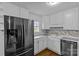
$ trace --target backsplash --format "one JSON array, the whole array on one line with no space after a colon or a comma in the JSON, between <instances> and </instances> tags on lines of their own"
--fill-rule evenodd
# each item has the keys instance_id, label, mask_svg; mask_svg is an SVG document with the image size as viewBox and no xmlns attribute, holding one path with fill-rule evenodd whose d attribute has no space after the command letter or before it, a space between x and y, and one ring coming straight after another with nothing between
<instances>
[{"instance_id":1,"label":"backsplash","mask_svg":"<svg viewBox=\"0 0 79 59\"><path fill-rule=\"evenodd\" d=\"M58 35L56 36L63 35L69 35L70 36L79 37L79 30L48 30L50 31L45 30L44 33L48 35ZM47 32L46 33L46 31L47 31Z\"/></svg>"}]
</instances>

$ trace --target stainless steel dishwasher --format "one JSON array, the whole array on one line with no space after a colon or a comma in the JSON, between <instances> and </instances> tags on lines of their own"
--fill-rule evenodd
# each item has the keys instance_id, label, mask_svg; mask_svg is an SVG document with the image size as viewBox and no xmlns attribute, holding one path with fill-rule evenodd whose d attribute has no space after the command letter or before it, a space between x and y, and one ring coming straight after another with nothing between
<instances>
[{"instance_id":1,"label":"stainless steel dishwasher","mask_svg":"<svg viewBox=\"0 0 79 59\"><path fill-rule=\"evenodd\" d=\"M60 51L61 49L61 55L64 56L77 56L77 42L66 40L61 39L61 44L60 42L61 47Z\"/></svg>"}]
</instances>

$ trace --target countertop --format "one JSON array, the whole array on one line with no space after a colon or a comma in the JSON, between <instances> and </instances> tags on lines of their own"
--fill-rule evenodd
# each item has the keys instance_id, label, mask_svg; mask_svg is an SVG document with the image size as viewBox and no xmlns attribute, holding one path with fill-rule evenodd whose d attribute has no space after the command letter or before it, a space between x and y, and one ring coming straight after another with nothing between
<instances>
[{"instance_id":1,"label":"countertop","mask_svg":"<svg viewBox=\"0 0 79 59\"><path fill-rule=\"evenodd\" d=\"M50 39L54 38L57 39L68 40L75 41L79 41L79 37L72 36L68 35L58 35L60 36L55 35L51 35L45 36L46 35L41 35L39 36L35 36L34 39L37 39L43 37L48 37Z\"/></svg>"},{"instance_id":2,"label":"countertop","mask_svg":"<svg viewBox=\"0 0 79 59\"><path fill-rule=\"evenodd\" d=\"M77 41L79 41L79 37L77 37L66 35L62 35L58 36L54 35L49 35L48 38L51 39L53 38L65 40Z\"/></svg>"},{"instance_id":3,"label":"countertop","mask_svg":"<svg viewBox=\"0 0 79 59\"><path fill-rule=\"evenodd\" d=\"M48 37L44 35L38 35L40 36L35 36L34 39L37 39L43 37Z\"/></svg>"}]
</instances>

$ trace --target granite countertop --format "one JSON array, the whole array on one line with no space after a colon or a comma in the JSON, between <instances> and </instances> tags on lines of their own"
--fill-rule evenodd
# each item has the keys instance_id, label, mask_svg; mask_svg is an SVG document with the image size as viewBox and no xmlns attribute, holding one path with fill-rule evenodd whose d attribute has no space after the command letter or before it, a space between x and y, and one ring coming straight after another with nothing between
<instances>
[{"instance_id":1,"label":"granite countertop","mask_svg":"<svg viewBox=\"0 0 79 59\"><path fill-rule=\"evenodd\" d=\"M45 37L47 37L50 39L54 38L57 39L63 39L70 40L79 41L79 37L72 36L68 35L49 35ZM44 35L38 35L40 36L35 36L34 39L38 39L39 38L44 37L46 36Z\"/></svg>"},{"instance_id":2,"label":"granite countertop","mask_svg":"<svg viewBox=\"0 0 79 59\"><path fill-rule=\"evenodd\" d=\"M38 35L40 36L35 36L34 39L39 39L37 38L45 37L45 35Z\"/></svg>"},{"instance_id":3,"label":"granite countertop","mask_svg":"<svg viewBox=\"0 0 79 59\"><path fill-rule=\"evenodd\" d=\"M54 38L61 39L70 40L79 41L79 37L77 37L66 35L62 35L58 36L54 35L49 35L48 38L50 39Z\"/></svg>"}]
</instances>

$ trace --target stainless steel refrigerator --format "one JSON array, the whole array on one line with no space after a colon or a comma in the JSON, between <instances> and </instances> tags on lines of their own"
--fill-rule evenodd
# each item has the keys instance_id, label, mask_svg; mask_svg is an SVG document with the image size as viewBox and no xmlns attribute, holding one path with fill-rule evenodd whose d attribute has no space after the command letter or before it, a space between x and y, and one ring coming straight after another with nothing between
<instances>
[{"instance_id":1,"label":"stainless steel refrigerator","mask_svg":"<svg viewBox=\"0 0 79 59\"><path fill-rule=\"evenodd\" d=\"M34 54L34 28L33 23L34 25L33 20L26 19L18 17L13 16L9 16L5 15L4 18L4 31L5 35L4 33L5 37L5 41L4 39L5 43L4 46L5 44L5 56L33 56Z\"/></svg>"}]
</instances>

